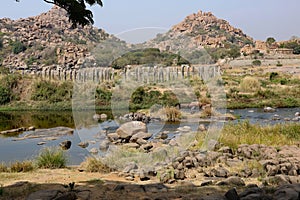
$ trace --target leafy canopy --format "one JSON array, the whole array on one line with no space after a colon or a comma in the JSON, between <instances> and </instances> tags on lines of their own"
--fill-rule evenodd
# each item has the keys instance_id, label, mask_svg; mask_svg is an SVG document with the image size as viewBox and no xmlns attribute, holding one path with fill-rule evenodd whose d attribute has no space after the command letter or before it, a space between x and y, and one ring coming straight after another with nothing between
<instances>
[{"instance_id":1,"label":"leafy canopy","mask_svg":"<svg viewBox=\"0 0 300 200\"><path fill-rule=\"evenodd\" d=\"M86 25L93 24L94 22L93 18L93 14L90 10L86 9L86 4L89 4L90 6L97 5L103 6L103 4L101 0L43 0L44 2L56 5L66 10L68 14L69 18L69 19L72 23L74 28L78 25L84 26ZM18 2L21 0L15 0Z\"/></svg>"}]
</instances>

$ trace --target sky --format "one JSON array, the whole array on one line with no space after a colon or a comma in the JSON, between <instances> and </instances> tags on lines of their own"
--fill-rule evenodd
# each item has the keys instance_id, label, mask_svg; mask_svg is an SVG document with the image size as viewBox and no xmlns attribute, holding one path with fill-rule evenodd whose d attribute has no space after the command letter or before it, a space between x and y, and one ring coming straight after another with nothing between
<instances>
[{"instance_id":1,"label":"sky","mask_svg":"<svg viewBox=\"0 0 300 200\"><path fill-rule=\"evenodd\" d=\"M183 1L175 0L153 0L149 1L143 0L103 0L104 7L94 6L92 8L94 15L95 26L103 29L107 32L125 38L136 37L141 34L141 40L149 39L159 32L164 32L183 20L186 16L201 10L207 12L209 11L219 18L227 20L233 26L241 29L247 34L257 40L266 40L267 37L273 37L277 40L287 40L294 36L300 36L300 23L299 16L300 0L254 0L250 1L234 0L187 0ZM20 2L15 2L15 0L1 0L0 5L0 18L7 17L13 19L24 18L37 15L50 9L52 5L46 3L42 0L20 0Z\"/></svg>"}]
</instances>

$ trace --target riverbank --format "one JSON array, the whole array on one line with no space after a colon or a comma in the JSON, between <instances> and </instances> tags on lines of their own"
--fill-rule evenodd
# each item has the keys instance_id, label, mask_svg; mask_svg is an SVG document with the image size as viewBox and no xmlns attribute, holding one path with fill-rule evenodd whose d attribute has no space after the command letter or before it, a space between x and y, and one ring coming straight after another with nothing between
<instances>
[{"instance_id":1,"label":"riverbank","mask_svg":"<svg viewBox=\"0 0 300 200\"><path fill-rule=\"evenodd\" d=\"M217 87L221 87L226 96L227 108L231 109L244 108L261 108L268 106L276 108L291 107L300 107L300 72L299 67L283 66L264 66L256 67L249 66L245 67L229 67L221 69L223 75L217 79ZM23 76L16 74L8 74L0 76L0 110L72 110L73 82L69 81L46 80L38 79L32 76ZM190 104L194 101L198 101L200 106L211 103L211 90L198 77L191 77L189 81L189 88L193 89L189 94L176 96L172 89L168 88L162 84L158 83L153 83L143 87L138 87L129 97L126 90L116 89L120 81L116 76L115 80L98 84L97 86L93 85L95 98L95 103L90 105L91 109L95 109L107 110L111 109L111 104L112 96L118 94L115 98L120 96L122 102L122 95L129 98L123 102L130 100L130 110L136 110L149 108L155 104L172 106L177 105L179 101L184 104ZM182 86L178 86L176 90L180 91ZM88 99L94 99L88 95Z\"/></svg>"}]
</instances>

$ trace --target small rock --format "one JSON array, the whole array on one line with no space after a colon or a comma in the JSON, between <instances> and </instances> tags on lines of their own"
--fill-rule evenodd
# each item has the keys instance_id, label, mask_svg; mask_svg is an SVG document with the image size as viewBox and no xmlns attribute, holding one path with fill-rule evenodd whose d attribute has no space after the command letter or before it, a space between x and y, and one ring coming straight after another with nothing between
<instances>
[{"instance_id":1,"label":"small rock","mask_svg":"<svg viewBox=\"0 0 300 200\"><path fill-rule=\"evenodd\" d=\"M34 131L36 128L33 126L31 126L26 130L30 131Z\"/></svg>"},{"instance_id":2,"label":"small rock","mask_svg":"<svg viewBox=\"0 0 300 200\"><path fill-rule=\"evenodd\" d=\"M47 143L45 142L41 142L37 143L37 145L43 145Z\"/></svg>"},{"instance_id":3,"label":"small rock","mask_svg":"<svg viewBox=\"0 0 300 200\"><path fill-rule=\"evenodd\" d=\"M213 184L213 181L211 180L205 180L207 181L203 181L200 185L201 186L208 186Z\"/></svg>"},{"instance_id":4,"label":"small rock","mask_svg":"<svg viewBox=\"0 0 300 200\"><path fill-rule=\"evenodd\" d=\"M109 142L106 138L106 140L101 141L99 145L99 149L102 151L107 151L109 147L110 144L110 140Z\"/></svg>"},{"instance_id":5,"label":"small rock","mask_svg":"<svg viewBox=\"0 0 300 200\"><path fill-rule=\"evenodd\" d=\"M264 107L264 112L274 112L277 111L273 108L269 107Z\"/></svg>"},{"instance_id":6,"label":"small rock","mask_svg":"<svg viewBox=\"0 0 300 200\"><path fill-rule=\"evenodd\" d=\"M77 144L79 145L78 146L82 147L80 148L85 148L89 146L89 143L87 142L81 142Z\"/></svg>"},{"instance_id":7,"label":"small rock","mask_svg":"<svg viewBox=\"0 0 300 200\"><path fill-rule=\"evenodd\" d=\"M99 121L101 118L102 117L98 114L94 114L93 117L93 118L95 121Z\"/></svg>"},{"instance_id":8,"label":"small rock","mask_svg":"<svg viewBox=\"0 0 300 200\"><path fill-rule=\"evenodd\" d=\"M238 186L245 186L245 182L239 177L234 176L230 177L224 180L217 183L217 185L223 185Z\"/></svg>"},{"instance_id":9,"label":"small rock","mask_svg":"<svg viewBox=\"0 0 300 200\"><path fill-rule=\"evenodd\" d=\"M100 115L100 119L103 120L107 119L109 117L107 115L103 113L103 114Z\"/></svg>"},{"instance_id":10,"label":"small rock","mask_svg":"<svg viewBox=\"0 0 300 200\"><path fill-rule=\"evenodd\" d=\"M62 149L66 150L70 149L72 143L70 142L72 141L67 140L62 142L58 145L60 145Z\"/></svg>"},{"instance_id":11,"label":"small rock","mask_svg":"<svg viewBox=\"0 0 300 200\"><path fill-rule=\"evenodd\" d=\"M93 154L97 154L98 153L98 149L96 148L92 148L92 150L91 148L89 152Z\"/></svg>"}]
</instances>

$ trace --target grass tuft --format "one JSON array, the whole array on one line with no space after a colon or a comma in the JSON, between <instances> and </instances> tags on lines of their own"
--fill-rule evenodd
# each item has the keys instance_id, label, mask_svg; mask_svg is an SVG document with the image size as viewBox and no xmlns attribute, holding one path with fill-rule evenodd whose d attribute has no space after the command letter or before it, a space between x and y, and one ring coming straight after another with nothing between
<instances>
[{"instance_id":1,"label":"grass tuft","mask_svg":"<svg viewBox=\"0 0 300 200\"><path fill-rule=\"evenodd\" d=\"M110 168L99 159L93 158L94 157L89 157L80 165L85 168L87 172L95 172L108 173L112 171Z\"/></svg>"},{"instance_id":2,"label":"grass tuft","mask_svg":"<svg viewBox=\"0 0 300 200\"><path fill-rule=\"evenodd\" d=\"M66 167L67 159L67 158L64 152L59 148L46 148L42 150L36 159L36 163L39 169L40 168L49 168L51 169L62 168Z\"/></svg>"}]
</instances>

